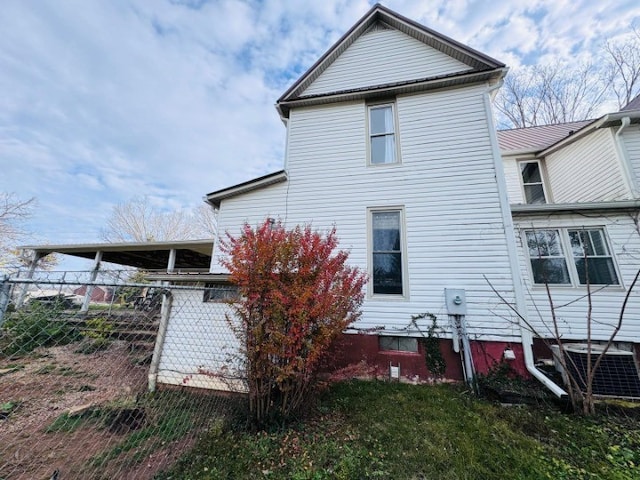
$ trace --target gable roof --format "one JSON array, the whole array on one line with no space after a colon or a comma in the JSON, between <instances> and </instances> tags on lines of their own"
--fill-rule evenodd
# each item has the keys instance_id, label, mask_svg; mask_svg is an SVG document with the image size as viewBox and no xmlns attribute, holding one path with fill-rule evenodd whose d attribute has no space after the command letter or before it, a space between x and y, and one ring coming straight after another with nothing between
<instances>
[{"instance_id":1,"label":"gable roof","mask_svg":"<svg viewBox=\"0 0 640 480\"><path fill-rule=\"evenodd\" d=\"M640 94L639 94L634 98L625 106L619 111L621 111L640 110Z\"/></svg>"},{"instance_id":2,"label":"gable roof","mask_svg":"<svg viewBox=\"0 0 640 480\"><path fill-rule=\"evenodd\" d=\"M366 93L381 95L392 93L402 93L465 83L473 81L481 81L502 77L507 71L503 63L409 19L377 3L348 31L277 100L277 107L282 117L287 117L291 107L324 103L330 101L366 98ZM304 95L304 91L344 52L360 37L377 23L398 30L451 57L470 67L463 72L368 87L324 93L315 95Z\"/></svg>"},{"instance_id":3,"label":"gable roof","mask_svg":"<svg viewBox=\"0 0 640 480\"><path fill-rule=\"evenodd\" d=\"M264 188L271 185L282 182L287 181L287 175L285 170L281 170L245 182L206 194L204 200L216 208L219 208L222 200L240 195L252 191Z\"/></svg>"},{"instance_id":4,"label":"gable roof","mask_svg":"<svg viewBox=\"0 0 640 480\"><path fill-rule=\"evenodd\" d=\"M556 124L529 127L507 130L502 130L497 132L500 149L502 154L533 153L541 151L570 136L587 125L591 124L594 120L579 121Z\"/></svg>"}]
</instances>

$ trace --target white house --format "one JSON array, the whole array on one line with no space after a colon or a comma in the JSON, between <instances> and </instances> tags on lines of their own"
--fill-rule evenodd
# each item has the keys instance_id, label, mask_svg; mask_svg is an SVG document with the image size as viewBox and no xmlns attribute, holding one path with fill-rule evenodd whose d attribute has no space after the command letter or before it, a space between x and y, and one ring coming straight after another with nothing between
<instances>
[{"instance_id":1,"label":"white house","mask_svg":"<svg viewBox=\"0 0 640 480\"><path fill-rule=\"evenodd\" d=\"M640 173L640 101L597 120L496 132L490 103L508 69L502 63L379 5L374 6L277 100L276 107L286 129L286 152L282 170L207 194L205 200L218 210L218 231L239 234L244 223L257 226L268 218L279 219L286 227L307 224L320 231L336 227L341 248L350 250L349 262L370 273L361 319L346 332L334 355L337 366L363 361L383 371L398 365L402 376L428 378L421 339L431 324L427 318L413 323L411 318L427 312L437 317L447 377L460 379L474 371L486 372L495 362L508 361L517 372L531 374L559 396L564 391L537 368L536 361L552 356L539 338L553 338L548 286L558 319L557 334L567 341L586 341L588 297L592 302L592 339L606 341L640 264L640 234L638 225ZM237 345L225 319L229 307L216 301L225 290L204 294L177 289L163 310L166 314L152 365L152 381L223 389L217 373L236 367L225 362ZM621 357L633 359L640 329L640 304L637 294L631 295L616 346ZM216 240L208 274L186 275L186 282L214 287L226 280ZM201 342L206 332L219 331L214 341ZM180 283L180 274L157 277ZM640 382L634 366L631 381Z\"/></svg>"},{"instance_id":2,"label":"white house","mask_svg":"<svg viewBox=\"0 0 640 480\"><path fill-rule=\"evenodd\" d=\"M282 95L275 105L286 128L286 154L282 171L208 194L205 199L218 210L219 232L239 233L242 224L258 225L268 218L279 219L288 227L306 223L321 231L336 226L341 247L350 250L350 261L370 274L361 320L347 334L338 353L343 363L364 360L383 369L400 364L402 375L428 377L418 340L427 332L428 320L411 326L411 317L427 312L434 314L445 331L441 348L447 359L447 376L462 378L460 358L451 341L453 320L462 318L471 339L475 369L482 371L501 359L505 349L516 352L515 366L524 372L525 360L517 317L492 290L487 278L508 302L523 310L526 306L520 280L520 268L499 147L491 112L491 100L507 70L504 64L410 20L377 4ZM225 273L219 264L220 252L214 249L211 273ZM446 302L459 295L462 305Z\"/></svg>"}]
</instances>

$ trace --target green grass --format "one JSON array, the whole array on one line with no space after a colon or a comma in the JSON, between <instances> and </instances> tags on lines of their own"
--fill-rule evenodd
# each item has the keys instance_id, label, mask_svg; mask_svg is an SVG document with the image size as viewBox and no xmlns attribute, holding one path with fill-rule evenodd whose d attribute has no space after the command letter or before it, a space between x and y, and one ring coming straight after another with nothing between
<instances>
[{"instance_id":1,"label":"green grass","mask_svg":"<svg viewBox=\"0 0 640 480\"><path fill-rule=\"evenodd\" d=\"M180 460L173 469L158 476L162 479L246 479L253 478L278 479L452 479L478 480L505 479L601 479L630 480L640 478L640 420L617 416L589 419L563 414L551 407L502 407L471 397L467 392L451 386L421 386L376 382L349 382L336 385L320 400L313 415L303 422L277 431L253 433L237 428L220 428L210 431L191 452Z\"/></svg>"}]
</instances>

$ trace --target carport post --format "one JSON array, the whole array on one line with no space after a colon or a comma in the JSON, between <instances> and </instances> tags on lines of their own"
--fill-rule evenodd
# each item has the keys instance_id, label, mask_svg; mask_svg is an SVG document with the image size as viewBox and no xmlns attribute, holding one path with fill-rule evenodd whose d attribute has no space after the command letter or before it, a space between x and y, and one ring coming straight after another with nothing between
<instances>
[{"instance_id":1,"label":"carport post","mask_svg":"<svg viewBox=\"0 0 640 480\"><path fill-rule=\"evenodd\" d=\"M98 273L100 268L100 264L102 259L102 251L97 251L95 257L93 270L91 272L89 283L87 286L86 292L80 312L84 313L88 312L89 305L94 287L93 283L96 281Z\"/></svg>"},{"instance_id":2,"label":"carport post","mask_svg":"<svg viewBox=\"0 0 640 480\"><path fill-rule=\"evenodd\" d=\"M29 269L27 273L27 279L32 279L34 275L37 265L39 261L43 256L39 251L34 251L32 259L30 263ZM19 308L22 307L23 303L29 287L29 283L25 283L22 289L15 307Z\"/></svg>"},{"instance_id":3,"label":"carport post","mask_svg":"<svg viewBox=\"0 0 640 480\"><path fill-rule=\"evenodd\" d=\"M175 268L176 256L176 249L170 249L167 267L167 273L170 273L174 272Z\"/></svg>"}]
</instances>

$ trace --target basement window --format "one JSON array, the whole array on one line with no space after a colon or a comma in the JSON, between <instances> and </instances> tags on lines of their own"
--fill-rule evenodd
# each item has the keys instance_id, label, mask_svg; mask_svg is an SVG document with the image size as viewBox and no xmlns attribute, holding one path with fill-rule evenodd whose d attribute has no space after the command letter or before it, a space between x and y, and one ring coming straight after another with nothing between
<instances>
[{"instance_id":1,"label":"basement window","mask_svg":"<svg viewBox=\"0 0 640 480\"><path fill-rule=\"evenodd\" d=\"M203 298L203 302L224 303L234 301L240 298L239 291L237 287L233 285L228 285L208 283L205 287Z\"/></svg>"},{"instance_id":2,"label":"basement window","mask_svg":"<svg viewBox=\"0 0 640 480\"><path fill-rule=\"evenodd\" d=\"M379 349L385 351L393 351L410 352L414 353L418 352L418 343L416 338L407 337L389 336L379 336Z\"/></svg>"}]
</instances>

